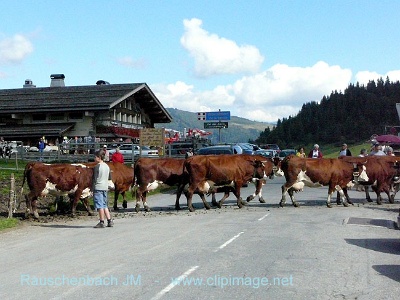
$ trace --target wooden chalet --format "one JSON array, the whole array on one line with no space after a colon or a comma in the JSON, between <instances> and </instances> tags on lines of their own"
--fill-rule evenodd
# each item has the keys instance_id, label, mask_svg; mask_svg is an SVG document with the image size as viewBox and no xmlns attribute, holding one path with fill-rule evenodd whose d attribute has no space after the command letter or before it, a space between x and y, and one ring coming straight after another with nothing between
<instances>
[{"instance_id":1,"label":"wooden chalet","mask_svg":"<svg viewBox=\"0 0 400 300\"><path fill-rule=\"evenodd\" d=\"M50 87L35 87L30 80L26 80L23 88L17 89L0 89L0 137L6 140L17 140L36 144L38 139L43 136L50 142L60 142L65 137L71 138L76 137L94 137L99 138L103 141L111 141L125 139L135 139L139 137L139 130L143 128L153 128L155 123L170 123L173 119L154 94L146 83L112 84L99 80L95 85L81 86L65 86L63 74L50 75L52 80Z\"/></svg>"}]
</instances>

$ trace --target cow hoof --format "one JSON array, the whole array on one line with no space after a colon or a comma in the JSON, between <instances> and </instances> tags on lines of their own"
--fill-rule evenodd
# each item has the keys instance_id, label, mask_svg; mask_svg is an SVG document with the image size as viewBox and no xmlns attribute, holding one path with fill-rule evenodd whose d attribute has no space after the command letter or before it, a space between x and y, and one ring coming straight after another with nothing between
<instances>
[{"instance_id":1,"label":"cow hoof","mask_svg":"<svg viewBox=\"0 0 400 300\"><path fill-rule=\"evenodd\" d=\"M348 207L349 205L349 203L345 202L343 202L343 206Z\"/></svg>"},{"instance_id":2,"label":"cow hoof","mask_svg":"<svg viewBox=\"0 0 400 300\"><path fill-rule=\"evenodd\" d=\"M341 205L341 201L339 200L336 201L337 205Z\"/></svg>"},{"instance_id":3,"label":"cow hoof","mask_svg":"<svg viewBox=\"0 0 400 300\"><path fill-rule=\"evenodd\" d=\"M113 209L114 211L118 211L120 209L116 206L114 206Z\"/></svg>"},{"instance_id":4,"label":"cow hoof","mask_svg":"<svg viewBox=\"0 0 400 300\"><path fill-rule=\"evenodd\" d=\"M255 198L252 196L248 196L246 199L247 202L249 202Z\"/></svg>"},{"instance_id":5,"label":"cow hoof","mask_svg":"<svg viewBox=\"0 0 400 300\"><path fill-rule=\"evenodd\" d=\"M241 200L241 204L245 206L248 205L247 201L245 201Z\"/></svg>"},{"instance_id":6,"label":"cow hoof","mask_svg":"<svg viewBox=\"0 0 400 300\"><path fill-rule=\"evenodd\" d=\"M38 212L34 211L33 214L33 215L35 219L39 219L39 215Z\"/></svg>"},{"instance_id":7,"label":"cow hoof","mask_svg":"<svg viewBox=\"0 0 400 300\"><path fill-rule=\"evenodd\" d=\"M138 213L140 210L140 205L136 205L135 207L135 211Z\"/></svg>"},{"instance_id":8,"label":"cow hoof","mask_svg":"<svg viewBox=\"0 0 400 300\"><path fill-rule=\"evenodd\" d=\"M217 201L217 206L218 208L222 208L222 204L220 200L218 203Z\"/></svg>"},{"instance_id":9,"label":"cow hoof","mask_svg":"<svg viewBox=\"0 0 400 300\"><path fill-rule=\"evenodd\" d=\"M331 203L327 203L327 207L329 208L333 208L332 207Z\"/></svg>"},{"instance_id":10,"label":"cow hoof","mask_svg":"<svg viewBox=\"0 0 400 300\"><path fill-rule=\"evenodd\" d=\"M188 208L190 212L194 212L196 210L192 207L190 207Z\"/></svg>"},{"instance_id":11,"label":"cow hoof","mask_svg":"<svg viewBox=\"0 0 400 300\"><path fill-rule=\"evenodd\" d=\"M261 203L266 203L266 202L261 196L259 199L260 204Z\"/></svg>"},{"instance_id":12,"label":"cow hoof","mask_svg":"<svg viewBox=\"0 0 400 300\"><path fill-rule=\"evenodd\" d=\"M180 206L175 206L175 210L181 210Z\"/></svg>"},{"instance_id":13,"label":"cow hoof","mask_svg":"<svg viewBox=\"0 0 400 300\"><path fill-rule=\"evenodd\" d=\"M392 205L394 203L394 199L395 195L392 195L389 197L389 201Z\"/></svg>"},{"instance_id":14,"label":"cow hoof","mask_svg":"<svg viewBox=\"0 0 400 300\"><path fill-rule=\"evenodd\" d=\"M282 201L279 203L279 206L283 208L285 205Z\"/></svg>"},{"instance_id":15,"label":"cow hoof","mask_svg":"<svg viewBox=\"0 0 400 300\"><path fill-rule=\"evenodd\" d=\"M299 207L299 204L296 202L294 202L293 205L295 207Z\"/></svg>"},{"instance_id":16,"label":"cow hoof","mask_svg":"<svg viewBox=\"0 0 400 300\"><path fill-rule=\"evenodd\" d=\"M149 207L145 207L145 211L147 212L151 212L151 209Z\"/></svg>"},{"instance_id":17,"label":"cow hoof","mask_svg":"<svg viewBox=\"0 0 400 300\"><path fill-rule=\"evenodd\" d=\"M212 206L214 207L218 207L218 204L215 200L211 202Z\"/></svg>"},{"instance_id":18,"label":"cow hoof","mask_svg":"<svg viewBox=\"0 0 400 300\"><path fill-rule=\"evenodd\" d=\"M123 202L123 208L126 209L127 207L127 202L125 199Z\"/></svg>"},{"instance_id":19,"label":"cow hoof","mask_svg":"<svg viewBox=\"0 0 400 300\"><path fill-rule=\"evenodd\" d=\"M373 200L372 199L368 197L368 198L365 199L369 202L373 202Z\"/></svg>"},{"instance_id":20,"label":"cow hoof","mask_svg":"<svg viewBox=\"0 0 400 300\"><path fill-rule=\"evenodd\" d=\"M88 216L94 216L93 212L88 212Z\"/></svg>"}]
</instances>

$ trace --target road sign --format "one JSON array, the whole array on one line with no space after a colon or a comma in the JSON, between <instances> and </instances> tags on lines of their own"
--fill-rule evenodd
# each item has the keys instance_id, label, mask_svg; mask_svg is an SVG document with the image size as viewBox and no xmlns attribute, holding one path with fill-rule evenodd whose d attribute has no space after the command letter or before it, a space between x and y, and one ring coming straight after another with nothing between
<instances>
[{"instance_id":1,"label":"road sign","mask_svg":"<svg viewBox=\"0 0 400 300\"><path fill-rule=\"evenodd\" d=\"M197 113L198 117L198 120L209 121L219 121L224 120L229 121L230 119L230 111L218 111L216 112L199 112Z\"/></svg>"},{"instance_id":2,"label":"road sign","mask_svg":"<svg viewBox=\"0 0 400 300\"><path fill-rule=\"evenodd\" d=\"M228 128L228 122L204 122L204 129L219 128Z\"/></svg>"}]
</instances>

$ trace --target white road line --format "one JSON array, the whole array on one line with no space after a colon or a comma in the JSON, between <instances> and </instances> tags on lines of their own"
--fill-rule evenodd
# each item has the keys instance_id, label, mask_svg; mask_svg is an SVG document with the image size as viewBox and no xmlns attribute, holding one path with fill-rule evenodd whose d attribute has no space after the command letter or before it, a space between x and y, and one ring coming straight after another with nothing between
<instances>
[{"instance_id":1,"label":"white road line","mask_svg":"<svg viewBox=\"0 0 400 300\"><path fill-rule=\"evenodd\" d=\"M269 215L269 213L268 213L262 217L257 220L260 221L261 221Z\"/></svg>"},{"instance_id":2,"label":"white road line","mask_svg":"<svg viewBox=\"0 0 400 300\"><path fill-rule=\"evenodd\" d=\"M232 242L236 239L242 234L245 232L241 232L235 236L220 246L219 245L218 249L214 250L214 252L216 252L222 249Z\"/></svg>"},{"instance_id":3,"label":"white road line","mask_svg":"<svg viewBox=\"0 0 400 300\"><path fill-rule=\"evenodd\" d=\"M173 280L170 284L157 294L155 297L151 298L151 300L157 300L161 298L161 297L172 289L182 281L189 275L196 270L200 266L194 266L188 270L177 278Z\"/></svg>"}]
</instances>

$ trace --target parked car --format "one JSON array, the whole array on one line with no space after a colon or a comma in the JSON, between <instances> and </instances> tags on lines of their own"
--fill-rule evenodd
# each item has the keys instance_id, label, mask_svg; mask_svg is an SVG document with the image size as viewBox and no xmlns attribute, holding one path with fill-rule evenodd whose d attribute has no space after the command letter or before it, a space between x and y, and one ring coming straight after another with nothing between
<instances>
[{"instance_id":1,"label":"parked car","mask_svg":"<svg viewBox=\"0 0 400 300\"><path fill-rule=\"evenodd\" d=\"M283 149L285 150L281 150L279 153L279 157L282 161L286 156L293 154L294 155L296 155L296 152L298 152L294 149Z\"/></svg>"},{"instance_id":2,"label":"parked car","mask_svg":"<svg viewBox=\"0 0 400 300\"><path fill-rule=\"evenodd\" d=\"M229 154L241 154L243 150L240 146L236 145L216 145L214 146L210 146L198 149L196 153L196 154L201 155L210 155Z\"/></svg>"},{"instance_id":3,"label":"parked car","mask_svg":"<svg viewBox=\"0 0 400 300\"><path fill-rule=\"evenodd\" d=\"M139 145L133 144L123 144L119 146L120 152L121 153L126 157L132 157L132 150L135 157L140 155L140 148L141 150L141 156L144 157L157 157L158 155L158 150L156 149L151 149L150 147L146 146L142 146L142 148L141 149ZM109 150L110 157L116 150L116 146Z\"/></svg>"},{"instance_id":4,"label":"parked car","mask_svg":"<svg viewBox=\"0 0 400 300\"><path fill-rule=\"evenodd\" d=\"M264 144L262 148L267 149L269 149L277 151L279 153L281 151L278 145L276 144L266 144L265 146Z\"/></svg>"},{"instance_id":5,"label":"parked car","mask_svg":"<svg viewBox=\"0 0 400 300\"><path fill-rule=\"evenodd\" d=\"M261 149L256 151L255 150L255 154L260 155L271 158L278 156L278 152L276 150L270 149Z\"/></svg>"}]
</instances>

